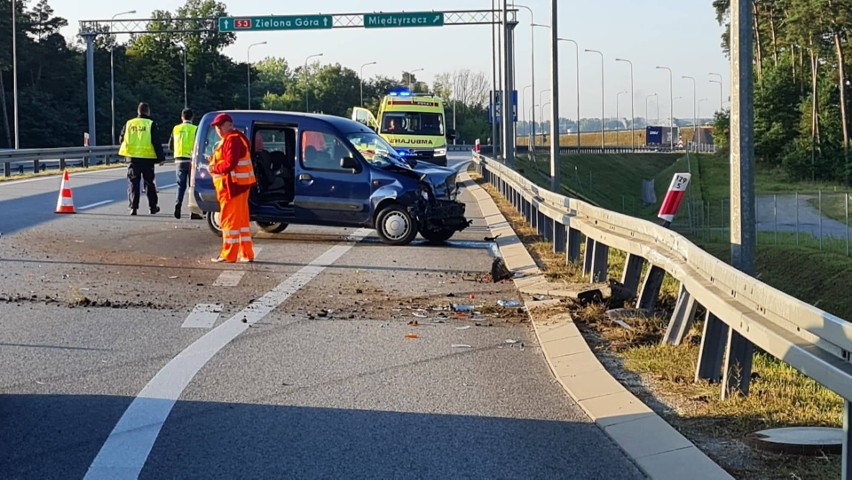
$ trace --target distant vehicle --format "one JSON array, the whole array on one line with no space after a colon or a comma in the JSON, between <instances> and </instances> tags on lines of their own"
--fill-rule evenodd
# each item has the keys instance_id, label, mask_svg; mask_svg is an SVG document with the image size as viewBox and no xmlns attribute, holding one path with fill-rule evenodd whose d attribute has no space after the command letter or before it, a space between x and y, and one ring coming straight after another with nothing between
<instances>
[{"instance_id":1,"label":"distant vehicle","mask_svg":"<svg viewBox=\"0 0 852 480\"><path fill-rule=\"evenodd\" d=\"M419 232L425 239L435 242L445 241L471 223L464 216L465 204L457 200L456 171L401 157L379 134L359 123L342 117L284 112L229 111L235 126L251 140L252 159L258 183L250 194L250 217L265 232L280 233L290 224L300 224L374 228L385 243L396 245L409 244ZM205 114L199 124L193 154L189 206L193 213L205 216L211 231L220 236L219 207L211 176L204 168L220 139L210 124L217 112Z\"/></svg>"},{"instance_id":2,"label":"distant vehicle","mask_svg":"<svg viewBox=\"0 0 852 480\"><path fill-rule=\"evenodd\" d=\"M425 94L413 94L403 89L397 89L382 98L377 116L365 108L353 107L352 118L378 132L400 155L420 161L424 161L443 166L447 166L447 139L455 138L455 132L446 128L443 100L439 97Z\"/></svg>"},{"instance_id":3,"label":"distant vehicle","mask_svg":"<svg viewBox=\"0 0 852 480\"><path fill-rule=\"evenodd\" d=\"M666 147L671 145L673 139L679 137L679 131L677 127L676 128L660 126L646 126L646 146Z\"/></svg>"}]
</instances>

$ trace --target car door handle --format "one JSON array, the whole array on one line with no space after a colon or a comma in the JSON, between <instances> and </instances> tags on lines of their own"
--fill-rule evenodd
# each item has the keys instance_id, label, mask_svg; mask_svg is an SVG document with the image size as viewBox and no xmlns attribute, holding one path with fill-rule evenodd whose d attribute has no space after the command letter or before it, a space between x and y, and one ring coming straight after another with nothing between
<instances>
[{"instance_id":1,"label":"car door handle","mask_svg":"<svg viewBox=\"0 0 852 480\"><path fill-rule=\"evenodd\" d=\"M313 180L312 176L308 174L303 173L299 175L299 181L304 182L312 182Z\"/></svg>"}]
</instances>

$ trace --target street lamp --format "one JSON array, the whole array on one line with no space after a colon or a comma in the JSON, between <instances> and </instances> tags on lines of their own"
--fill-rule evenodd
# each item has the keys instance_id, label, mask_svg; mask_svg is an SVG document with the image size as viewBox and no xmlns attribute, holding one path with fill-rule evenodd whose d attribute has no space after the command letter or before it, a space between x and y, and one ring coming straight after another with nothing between
<instances>
[{"instance_id":1,"label":"street lamp","mask_svg":"<svg viewBox=\"0 0 852 480\"><path fill-rule=\"evenodd\" d=\"M579 153L580 143L580 81L579 83L580 76L579 69L580 71L579 60L579 46L577 42L571 39L563 38L558 38L559 41L563 41L572 43L575 48L576 76L576 89L577 123L577 147Z\"/></svg>"},{"instance_id":2,"label":"street lamp","mask_svg":"<svg viewBox=\"0 0 852 480\"><path fill-rule=\"evenodd\" d=\"M616 147L620 147L620 129L621 123L619 111L620 97L623 94L627 94L631 92L626 91L622 91L617 93L616 110Z\"/></svg>"},{"instance_id":3,"label":"street lamp","mask_svg":"<svg viewBox=\"0 0 852 480\"><path fill-rule=\"evenodd\" d=\"M361 65L360 70L359 76L360 80L360 104L362 108L364 106L363 95L363 71L364 67L371 65L374 65L378 62L374 61L373 62L369 62Z\"/></svg>"},{"instance_id":4,"label":"street lamp","mask_svg":"<svg viewBox=\"0 0 852 480\"><path fill-rule=\"evenodd\" d=\"M660 69L668 71L670 83L670 123L669 128L670 146L670 150L674 150L674 144L673 140L674 136L673 108L673 100L672 71L669 67L661 66L657 66L656 69Z\"/></svg>"},{"instance_id":5,"label":"street lamp","mask_svg":"<svg viewBox=\"0 0 852 480\"><path fill-rule=\"evenodd\" d=\"M532 39L531 44L531 52L534 52L534 32L536 27L550 29L550 25L540 24L534 23L531 18L531 35ZM534 53L531 53L532 61L532 76L533 92L535 92L534 83L535 68L534 59ZM532 120L533 124L533 130L532 137L535 143L536 135L536 124L535 122L534 111ZM541 106L541 97L539 103ZM531 16L533 12L530 10Z\"/></svg>"},{"instance_id":6,"label":"street lamp","mask_svg":"<svg viewBox=\"0 0 852 480\"><path fill-rule=\"evenodd\" d=\"M718 80L713 79L709 80L712 83L717 83L719 86L720 97L719 98L719 112L723 112L723 92L722 75L717 73L712 73L712 72L707 75L714 76L718 76Z\"/></svg>"},{"instance_id":7,"label":"street lamp","mask_svg":"<svg viewBox=\"0 0 852 480\"><path fill-rule=\"evenodd\" d=\"M304 66L303 70L305 75L305 113L309 112L309 98L308 79L307 68L309 59L323 56L323 53L316 54L310 55L305 59Z\"/></svg>"},{"instance_id":8,"label":"street lamp","mask_svg":"<svg viewBox=\"0 0 852 480\"><path fill-rule=\"evenodd\" d=\"M11 3L12 38L13 71L13 77L14 127L14 148L19 149L19 132L18 107L17 67L16 30L16 4L18 3L13 0Z\"/></svg>"},{"instance_id":9,"label":"street lamp","mask_svg":"<svg viewBox=\"0 0 852 480\"><path fill-rule=\"evenodd\" d=\"M648 119L649 119L648 108L648 101L651 97L655 97L655 101L657 109L657 119L656 117L655 122L656 124L659 120L659 106L658 95L659 94L655 93L646 96L646 100L645 117L646 124L650 123Z\"/></svg>"},{"instance_id":10,"label":"street lamp","mask_svg":"<svg viewBox=\"0 0 852 480\"><path fill-rule=\"evenodd\" d=\"M268 42L264 41L263 42L259 42L249 45L247 49L247 99L248 109L251 109L251 71L250 52L252 47L260 45L264 45Z\"/></svg>"},{"instance_id":11,"label":"street lamp","mask_svg":"<svg viewBox=\"0 0 852 480\"><path fill-rule=\"evenodd\" d=\"M695 142L697 125L696 116L697 112L696 108L696 81L693 76L683 75L682 78L691 80L693 85L693 127L692 138L693 142Z\"/></svg>"},{"instance_id":12,"label":"street lamp","mask_svg":"<svg viewBox=\"0 0 852 480\"><path fill-rule=\"evenodd\" d=\"M112 145L116 145L115 122L115 100L114 77L114 49L115 45L113 41L110 50L110 65L111 87L111 125ZM112 16L111 21L114 21L116 17L129 14L135 14L136 10L127 11L118 13ZM16 107L16 116L17 114L17 105ZM17 117L16 119L16 126L17 124ZM15 2L13 1L13 6Z\"/></svg>"},{"instance_id":13,"label":"street lamp","mask_svg":"<svg viewBox=\"0 0 852 480\"><path fill-rule=\"evenodd\" d=\"M604 99L605 101L604 88L604 56L601 51L589 49L583 50L588 53L596 53L600 55L601 59L601 104L602 108L601 113L601 147L603 150L605 146L604 141L605 106Z\"/></svg>"},{"instance_id":14,"label":"street lamp","mask_svg":"<svg viewBox=\"0 0 852 480\"><path fill-rule=\"evenodd\" d=\"M424 68L420 68L409 71L408 88L413 94L412 87L412 83L413 73L424 71Z\"/></svg>"},{"instance_id":15,"label":"street lamp","mask_svg":"<svg viewBox=\"0 0 852 480\"><path fill-rule=\"evenodd\" d=\"M633 69L633 65L631 61L626 59L616 58L616 62L624 62L628 63L630 67L631 85L631 91L630 89L631 97L631 146L635 151L635 142L636 138L635 133L635 111L634 78Z\"/></svg>"}]
</instances>

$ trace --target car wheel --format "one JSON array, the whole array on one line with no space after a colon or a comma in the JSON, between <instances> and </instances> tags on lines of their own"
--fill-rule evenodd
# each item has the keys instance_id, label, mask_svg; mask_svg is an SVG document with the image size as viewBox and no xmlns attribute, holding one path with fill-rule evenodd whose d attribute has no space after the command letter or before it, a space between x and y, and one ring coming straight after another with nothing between
<instances>
[{"instance_id":1,"label":"car wheel","mask_svg":"<svg viewBox=\"0 0 852 480\"><path fill-rule=\"evenodd\" d=\"M279 233L283 231L288 227L288 223L278 222L266 222L259 221L255 222L262 231L269 233L275 234Z\"/></svg>"},{"instance_id":2,"label":"car wheel","mask_svg":"<svg viewBox=\"0 0 852 480\"><path fill-rule=\"evenodd\" d=\"M221 219L220 212L206 212L205 216L207 221L208 226L212 233L221 239L222 236L221 223Z\"/></svg>"},{"instance_id":3,"label":"car wheel","mask_svg":"<svg viewBox=\"0 0 852 480\"><path fill-rule=\"evenodd\" d=\"M432 243L441 243L446 241L454 235L455 230L446 228L440 229L421 229L420 234L423 238Z\"/></svg>"},{"instance_id":4,"label":"car wheel","mask_svg":"<svg viewBox=\"0 0 852 480\"><path fill-rule=\"evenodd\" d=\"M415 219L410 215L406 209L398 205L394 205L382 210L377 217L376 224L376 231L384 243L395 245L406 245L413 241L416 236L418 231Z\"/></svg>"}]
</instances>

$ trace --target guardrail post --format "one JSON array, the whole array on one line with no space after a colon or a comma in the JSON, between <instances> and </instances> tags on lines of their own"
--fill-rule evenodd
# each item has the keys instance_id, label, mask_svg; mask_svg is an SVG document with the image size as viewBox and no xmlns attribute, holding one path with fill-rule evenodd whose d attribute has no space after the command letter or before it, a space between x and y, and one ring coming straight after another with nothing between
<instances>
[{"instance_id":1,"label":"guardrail post","mask_svg":"<svg viewBox=\"0 0 852 480\"><path fill-rule=\"evenodd\" d=\"M852 431L850 421L850 415L852 415L852 402L847 399L844 402L843 425L842 467L842 480L852 480L852 449Z\"/></svg>"},{"instance_id":2,"label":"guardrail post","mask_svg":"<svg viewBox=\"0 0 852 480\"><path fill-rule=\"evenodd\" d=\"M696 381L703 380L707 380L713 383L718 382L721 378L722 361L725 347L724 340L727 336L727 331L729 327L717 317L709 311L707 311L699 353L698 364L696 370Z\"/></svg>"},{"instance_id":3,"label":"guardrail post","mask_svg":"<svg viewBox=\"0 0 852 480\"><path fill-rule=\"evenodd\" d=\"M652 265L648 271L640 293L637 308L653 311L656 305L659 294L665 274L665 270L657 266Z\"/></svg>"},{"instance_id":4,"label":"guardrail post","mask_svg":"<svg viewBox=\"0 0 852 480\"><path fill-rule=\"evenodd\" d=\"M531 211L527 219L528 222L532 228L537 230L538 226L538 208L533 202L529 202L531 203Z\"/></svg>"},{"instance_id":5,"label":"guardrail post","mask_svg":"<svg viewBox=\"0 0 852 480\"><path fill-rule=\"evenodd\" d=\"M748 395L752 368L752 362L754 350L754 345L734 329L729 327L728 333L725 359L724 378L722 384L722 399L726 399L730 396L738 394L743 395Z\"/></svg>"},{"instance_id":6,"label":"guardrail post","mask_svg":"<svg viewBox=\"0 0 852 480\"><path fill-rule=\"evenodd\" d=\"M553 253L561 253L566 251L567 232L565 227L557 220L552 220L552 224L551 228L553 232L554 236L553 245Z\"/></svg>"},{"instance_id":7,"label":"guardrail post","mask_svg":"<svg viewBox=\"0 0 852 480\"><path fill-rule=\"evenodd\" d=\"M695 317L697 306L695 300L685 287L681 284L677 302L673 313L664 336L661 343L667 343L673 345L680 345L683 339L691 327Z\"/></svg>"},{"instance_id":8,"label":"guardrail post","mask_svg":"<svg viewBox=\"0 0 852 480\"><path fill-rule=\"evenodd\" d=\"M33 169L33 173L39 173L40 165L40 164L39 160L33 160L34 165Z\"/></svg>"},{"instance_id":9,"label":"guardrail post","mask_svg":"<svg viewBox=\"0 0 852 480\"><path fill-rule=\"evenodd\" d=\"M605 244L595 240L594 247L592 265L592 274L590 278L592 283L602 282L607 279L608 271L608 259L609 247Z\"/></svg>"},{"instance_id":10,"label":"guardrail post","mask_svg":"<svg viewBox=\"0 0 852 480\"><path fill-rule=\"evenodd\" d=\"M583 261L583 268L582 273L583 277L591 274L592 270L593 261L594 255L595 241L590 237L586 237L585 244L585 249Z\"/></svg>"},{"instance_id":11,"label":"guardrail post","mask_svg":"<svg viewBox=\"0 0 852 480\"><path fill-rule=\"evenodd\" d=\"M632 254L628 254L622 276L621 282L626 290L632 293L632 296L636 296L639 289L639 285L641 280L642 270L646 260L640 256Z\"/></svg>"},{"instance_id":12,"label":"guardrail post","mask_svg":"<svg viewBox=\"0 0 852 480\"><path fill-rule=\"evenodd\" d=\"M566 263L575 263L579 261L580 257L581 234L580 231L566 226L567 232L567 246Z\"/></svg>"},{"instance_id":13,"label":"guardrail post","mask_svg":"<svg viewBox=\"0 0 852 480\"><path fill-rule=\"evenodd\" d=\"M6 161L5 163L4 161L4 176L6 177L10 177L11 175L11 162Z\"/></svg>"},{"instance_id":14,"label":"guardrail post","mask_svg":"<svg viewBox=\"0 0 852 480\"><path fill-rule=\"evenodd\" d=\"M66 162L64 158L60 158L59 161L59 170L64 171L66 168Z\"/></svg>"}]
</instances>

